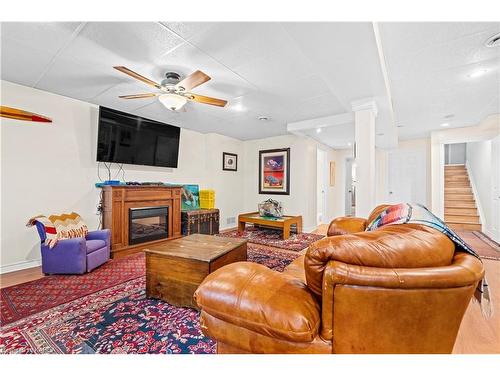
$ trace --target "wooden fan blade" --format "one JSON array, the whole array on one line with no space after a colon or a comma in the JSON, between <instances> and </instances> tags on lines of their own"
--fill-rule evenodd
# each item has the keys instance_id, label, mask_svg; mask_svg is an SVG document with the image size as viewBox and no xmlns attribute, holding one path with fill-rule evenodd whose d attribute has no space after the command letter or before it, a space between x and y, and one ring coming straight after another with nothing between
<instances>
[{"instance_id":1,"label":"wooden fan blade","mask_svg":"<svg viewBox=\"0 0 500 375\"><path fill-rule=\"evenodd\" d=\"M123 66L114 66L114 70L115 69L130 76L147 84L151 86L156 88L160 88L161 86L157 83L133 71Z\"/></svg>"},{"instance_id":2,"label":"wooden fan blade","mask_svg":"<svg viewBox=\"0 0 500 375\"><path fill-rule=\"evenodd\" d=\"M223 107L227 104L227 101L225 100L205 96L191 93L189 93L188 99L197 102L216 106Z\"/></svg>"},{"instance_id":3,"label":"wooden fan blade","mask_svg":"<svg viewBox=\"0 0 500 375\"><path fill-rule=\"evenodd\" d=\"M159 93L146 93L144 94L137 94L129 95L119 96L119 98L126 99L130 99L145 98L154 97L160 95Z\"/></svg>"},{"instance_id":4,"label":"wooden fan blade","mask_svg":"<svg viewBox=\"0 0 500 375\"><path fill-rule=\"evenodd\" d=\"M175 86L184 88L185 91L189 91L194 88L210 80L212 78L199 70L197 70L197 71L193 73L186 77Z\"/></svg>"}]
</instances>

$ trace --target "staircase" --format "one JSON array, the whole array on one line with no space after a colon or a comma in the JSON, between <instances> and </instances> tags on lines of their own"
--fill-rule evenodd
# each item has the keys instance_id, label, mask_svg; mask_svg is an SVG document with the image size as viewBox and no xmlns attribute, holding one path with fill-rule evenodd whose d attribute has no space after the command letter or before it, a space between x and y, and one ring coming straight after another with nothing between
<instances>
[{"instance_id":1,"label":"staircase","mask_svg":"<svg viewBox=\"0 0 500 375\"><path fill-rule=\"evenodd\" d=\"M445 192L444 196L445 200L445 222L451 229L456 230L481 231L481 225L467 171L464 165L445 165Z\"/></svg>"}]
</instances>

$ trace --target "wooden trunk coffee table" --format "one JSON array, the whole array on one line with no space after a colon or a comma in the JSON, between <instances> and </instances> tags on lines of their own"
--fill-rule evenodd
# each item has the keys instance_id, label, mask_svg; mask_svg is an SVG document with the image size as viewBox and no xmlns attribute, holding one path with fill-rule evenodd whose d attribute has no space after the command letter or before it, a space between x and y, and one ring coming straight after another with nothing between
<instances>
[{"instance_id":1,"label":"wooden trunk coffee table","mask_svg":"<svg viewBox=\"0 0 500 375\"><path fill-rule=\"evenodd\" d=\"M194 292L208 274L223 266L234 262L247 260L247 240L228 238L199 234L194 234L189 236L165 242L146 248L146 294L148 298L158 298L176 306L198 308L193 299Z\"/></svg>"},{"instance_id":2,"label":"wooden trunk coffee table","mask_svg":"<svg viewBox=\"0 0 500 375\"><path fill-rule=\"evenodd\" d=\"M238 232L241 233L245 230L246 223L253 223L254 225L258 225L282 229L283 233L283 239L288 239L290 235L290 227L295 224L297 233L302 233L302 216L284 216L281 218L261 217L258 212L252 212L250 213L240 214L238 218Z\"/></svg>"}]
</instances>

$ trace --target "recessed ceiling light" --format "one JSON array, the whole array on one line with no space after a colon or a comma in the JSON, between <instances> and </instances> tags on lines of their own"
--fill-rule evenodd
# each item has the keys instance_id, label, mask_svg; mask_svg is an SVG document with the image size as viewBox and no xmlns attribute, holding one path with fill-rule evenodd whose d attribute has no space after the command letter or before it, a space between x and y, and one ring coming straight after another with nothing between
<instances>
[{"instance_id":1,"label":"recessed ceiling light","mask_svg":"<svg viewBox=\"0 0 500 375\"><path fill-rule=\"evenodd\" d=\"M349 142L349 143L346 144L349 146L351 146L353 144Z\"/></svg>"},{"instance_id":2,"label":"recessed ceiling light","mask_svg":"<svg viewBox=\"0 0 500 375\"><path fill-rule=\"evenodd\" d=\"M316 133L321 133L322 129L321 128L317 128L316 131Z\"/></svg>"},{"instance_id":3,"label":"recessed ceiling light","mask_svg":"<svg viewBox=\"0 0 500 375\"><path fill-rule=\"evenodd\" d=\"M467 75L470 78L476 78L485 74L488 70L486 69L479 69Z\"/></svg>"},{"instance_id":4,"label":"recessed ceiling light","mask_svg":"<svg viewBox=\"0 0 500 375\"><path fill-rule=\"evenodd\" d=\"M270 117L266 116L260 116L259 115L258 120L263 121L267 121L271 118Z\"/></svg>"},{"instance_id":5,"label":"recessed ceiling light","mask_svg":"<svg viewBox=\"0 0 500 375\"><path fill-rule=\"evenodd\" d=\"M484 44L485 46L489 48L496 47L500 46L500 33L498 33L488 38Z\"/></svg>"},{"instance_id":6,"label":"recessed ceiling light","mask_svg":"<svg viewBox=\"0 0 500 375\"><path fill-rule=\"evenodd\" d=\"M245 107L240 103L238 103L236 104L231 107L234 111L236 111L240 112L245 110Z\"/></svg>"},{"instance_id":7,"label":"recessed ceiling light","mask_svg":"<svg viewBox=\"0 0 500 375\"><path fill-rule=\"evenodd\" d=\"M447 123L443 123L439 126L443 127L447 127L451 124Z\"/></svg>"}]
</instances>

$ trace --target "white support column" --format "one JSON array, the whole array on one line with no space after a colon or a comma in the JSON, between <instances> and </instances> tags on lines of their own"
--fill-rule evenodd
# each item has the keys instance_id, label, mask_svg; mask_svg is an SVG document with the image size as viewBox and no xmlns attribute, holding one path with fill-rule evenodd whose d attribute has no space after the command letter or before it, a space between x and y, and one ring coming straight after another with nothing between
<instances>
[{"instance_id":1,"label":"white support column","mask_svg":"<svg viewBox=\"0 0 500 375\"><path fill-rule=\"evenodd\" d=\"M355 159L356 169L356 197L355 208L356 216L366 218L375 206L375 194L376 190L375 167L376 160L375 149L375 120L378 112L376 102L371 99L352 102L352 109L355 114L355 139L356 155Z\"/></svg>"}]
</instances>

